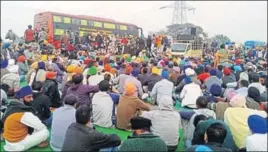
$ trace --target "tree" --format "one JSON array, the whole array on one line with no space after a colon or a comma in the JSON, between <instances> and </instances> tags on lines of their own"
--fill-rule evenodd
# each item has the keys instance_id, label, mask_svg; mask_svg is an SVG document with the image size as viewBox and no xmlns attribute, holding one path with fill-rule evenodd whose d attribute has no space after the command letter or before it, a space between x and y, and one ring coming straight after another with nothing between
<instances>
[{"instance_id":1,"label":"tree","mask_svg":"<svg viewBox=\"0 0 268 152\"><path fill-rule=\"evenodd\" d=\"M201 26L197 26L191 23L186 23L184 24L174 24L167 26L167 34L173 37L174 38L178 37L177 36L177 35L182 34L190 34L190 31L192 27L195 27L196 29L196 35L199 37L203 37L205 39L208 37L207 32L206 34Z\"/></svg>"},{"instance_id":2,"label":"tree","mask_svg":"<svg viewBox=\"0 0 268 152\"><path fill-rule=\"evenodd\" d=\"M231 41L229 37L222 34L218 34L216 35L212 38L212 39L216 40L218 44L222 44L226 42L230 42Z\"/></svg>"}]
</instances>

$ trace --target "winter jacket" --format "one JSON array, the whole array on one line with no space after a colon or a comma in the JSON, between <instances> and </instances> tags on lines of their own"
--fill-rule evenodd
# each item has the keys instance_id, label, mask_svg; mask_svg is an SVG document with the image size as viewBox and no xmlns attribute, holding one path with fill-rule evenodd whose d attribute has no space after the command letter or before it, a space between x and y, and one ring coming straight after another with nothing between
<instances>
[{"instance_id":1,"label":"winter jacket","mask_svg":"<svg viewBox=\"0 0 268 152\"><path fill-rule=\"evenodd\" d=\"M78 99L78 102L76 102L80 105L81 104L91 104L90 93L95 93L99 91L99 90L98 86L94 86L79 84L74 84L74 85L69 88L68 87L67 94L71 94L75 95Z\"/></svg>"},{"instance_id":2,"label":"winter jacket","mask_svg":"<svg viewBox=\"0 0 268 152\"><path fill-rule=\"evenodd\" d=\"M61 150L64 151L79 151L96 152L100 150L101 149L114 147L118 146L122 143L121 142L120 138L116 135L109 135L103 134L94 130L93 129L81 124L76 123L72 123L68 128L66 132L65 139Z\"/></svg>"},{"instance_id":3,"label":"winter jacket","mask_svg":"<svg viewBox=\"0 0 268 152\"><path fill-rule=\"evenodd\" d=\"M19 75L26 75L28 71L27 65L26 64L22 62L18 62L17 64L19 67Z\"/></svg>"},{"instance_id":4,"label":"winter jacket","mask_svg":"<svg viewBox=\"0 0 268 152\"><path fill-rule=\"evenodd\" d=\"M167 152L167 147L165 143L161 138L150 133L146 134L136 135L130 137L124 142L123 143L120 147L119 152L124 152L137 151L141 152L144 151L161 152Z\"/></svg>"},{"instance_id":5,"label":"winter jacket","mask_svg":"<svg viewBox=\"0 0 268 152\"><path fill-rule=\"evenodd\" d=\"M51 113L50 110L49 105L50 107L50 101L49 97L45 95L41 92L39 92L33 91L33 98L34 100L30 103L31 107L33 107L35 109L37 114L36 114L41 121L43 121L49 118Z\"/></svg>"},{"instance_id":6,"label":"winter jacket","mask_svg":"<svg viewBox=\"0 0 268 152\"><path fill-rule=\"evenodd\" d=\"M60 93L59 95L58 85L56 81L54 80L46 79L43 84L43 90L44 94L48 96L50 99L51 103L51 107L59 107L61 106Z\"/></svg>"}]
</instances>

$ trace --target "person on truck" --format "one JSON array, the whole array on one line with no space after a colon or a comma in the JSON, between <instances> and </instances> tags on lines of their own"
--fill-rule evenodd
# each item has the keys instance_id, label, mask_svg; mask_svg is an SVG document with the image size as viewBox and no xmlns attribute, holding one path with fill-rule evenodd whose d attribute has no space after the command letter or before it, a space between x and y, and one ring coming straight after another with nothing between
<instances>
[{"instance_id":1,"label":"person on truck","mask_svg":"<svg viewBox=\"0 0 268 152\"><path fill-rule=\"evenodd\" d=\"M34 41L35 35L34 37L35 33L33 29L32 30L32 25L28 25L28 29L26 30L25 31L24 35L25 41L27 44Z\"/></svg>"}]
</instances>

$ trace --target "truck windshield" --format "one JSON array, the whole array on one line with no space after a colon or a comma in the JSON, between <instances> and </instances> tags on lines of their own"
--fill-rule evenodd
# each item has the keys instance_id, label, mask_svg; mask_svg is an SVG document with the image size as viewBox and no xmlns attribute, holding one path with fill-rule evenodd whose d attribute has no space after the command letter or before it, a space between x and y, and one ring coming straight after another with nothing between
<instances>
[{"instance_id":1,"label":"truck windshield","mask_svg":"<svg viewBox=\"0 0 268 152\"><path fill-rule=\"evenodd\" d=\"M172 44L171 47L172 51L175 52L185 52L185 51L187 48L187 44Z\"/></svg>"}]
</instances>

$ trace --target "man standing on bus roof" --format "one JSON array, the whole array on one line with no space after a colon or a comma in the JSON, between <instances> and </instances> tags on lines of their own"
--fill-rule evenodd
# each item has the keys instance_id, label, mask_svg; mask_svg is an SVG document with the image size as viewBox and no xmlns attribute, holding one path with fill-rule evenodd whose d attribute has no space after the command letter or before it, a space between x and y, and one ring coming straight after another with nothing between
<instances>
[{"instance_id":1,"label":"man standing on bus roof","mask_svg":"<svg viewBox=\"0 0 268 152\"><path fill-rule=\"evenodd\" d=\"M60 40L61 40L61 43L65 44L67 47L67 45L69 42L70 37L68 36L67 31L65 31Z\"/></svg>"},{"instance_id":2,"label":"man standing on bus roof","mask_svg":"<svg viewBox=\"0 0 268 152\"><path fill-rule=\"evenodd\" d=\"M100 33L98 31L98 33L95 40L97 42L97 46L98 44L97 50L101 49L101 45L103 44L103 39Z\"/></svg>"},{"instance_id":3,"label":"man standing on bus roof","mask_svg":"<svg viewBox=\"0 0 268 152\"><path fill-rule=\"evenodd\" d=\"M43 40L47 40L47 33L44 28L42 28L38 35L38 41L39 43L45 41Z\"/></svg>"},{"instance_id":4,"label":"man standing on bus roof","mask_svg":"<svg viewBox=\"0 0 268 152\"><path fill-rule=\"evenodd\" d=\"M34 37L35 33L33 29L32 30L32 25L28 25L28 29L26 29L24 35L25 41L28 45L29 43L34 41Z\"/></svg>"}]
</instances>

